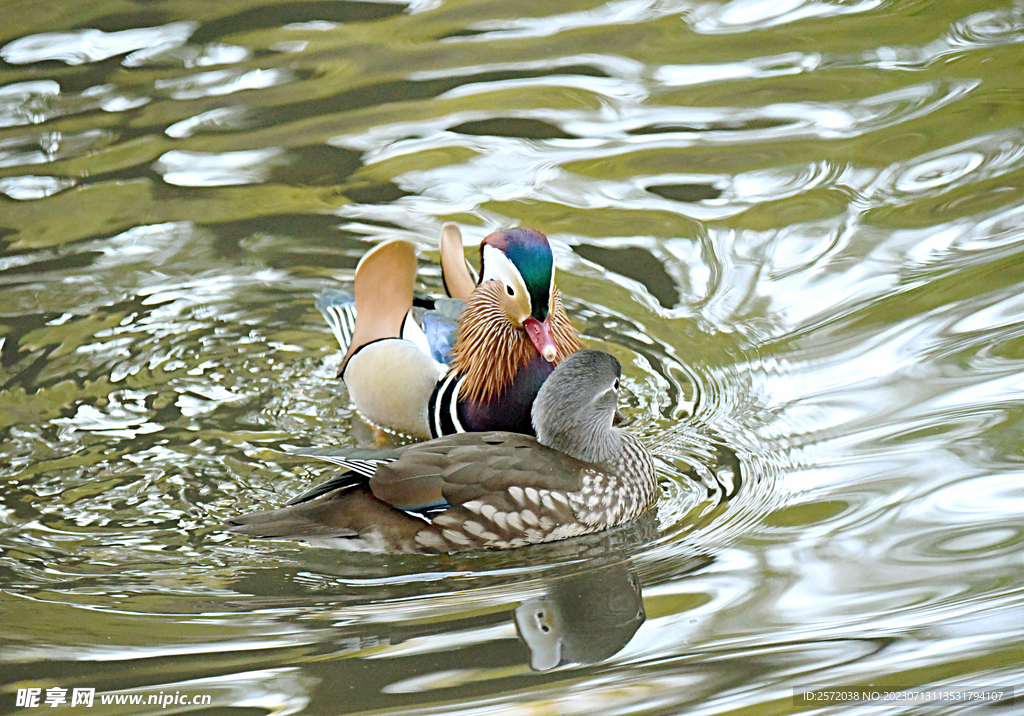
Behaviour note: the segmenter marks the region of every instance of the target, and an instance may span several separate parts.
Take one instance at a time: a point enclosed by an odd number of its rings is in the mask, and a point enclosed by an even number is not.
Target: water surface
[[[0,711],[15,711],[18,689],[94,688],[103,693],[210,695],[210,705],[136,708],[95,703],[93,713],[673,714],[678,713],[1014,713],[1020,701],[804,704],[793,694],[816,689],[997,690],[1024,689],[1024,451],[1024,93],[1024,3],[937,0],[500,2],[491,0],[154,2],[126,5],[94,0],[66,5],[10,3],[0,54]],[[627,422],[658,455],[662,494],[658,509],[628,528],[592,538],[492,555],[382,558],[230,535],[218,527],[229,515],[276,506],[332,471],[285,453],[290,446],[354,445],[367,438],[335,374],[341,356],[312,302],[323,289],[349,286],[359,256],[384,239],[405,238],[420,247],[422,290],[440,291],[436,241],[444,221],[459,222],[469,246],[499,227],[534,226],[553,239],[565,305],[589,345],[613,352],[624,363]]]

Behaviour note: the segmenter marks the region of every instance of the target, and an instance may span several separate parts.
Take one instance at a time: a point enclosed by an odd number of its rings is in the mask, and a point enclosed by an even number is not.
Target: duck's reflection
[[[375,670],[383,680],[378,687],[396,693],[470,683],[491,674],[506,676],[526,668],[543,671],[574,664],[598,664],[614,657],[632,641],[647,617],[642,591],[642,577],[654,584],[677,581],[713,563],[713,556],[694,552],[662,561],[643,558],[660,533],[657,513],[652,509],[628,525],[604,532],[517,550],[503,550],[436,557],[416,555],[386,561],[380,555],[311,549],[301,552],[301,559],[274,560],[234,585],[235,591],[245,595],[244,608],[289,612],[304,629],[319,622],[331,625],[332,650],[343,656],[333,667],[348,669],[365,658],[389,667]],[[515,632],[525,648],[508,648]]]
[[[639,579],[629,563],[618,563],[554,581],[545,597],[525,602],[514,610],[514,621],[519,635],[529,649],[531,668],[538,670],[547,670],[566,663],[592,664],[602,661],[614,655],[628,643],[646,618]]]

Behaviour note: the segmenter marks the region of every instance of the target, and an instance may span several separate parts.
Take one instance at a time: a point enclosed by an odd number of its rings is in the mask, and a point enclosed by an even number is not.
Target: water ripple
[[[123,66],[131,68],[141,67],[178,66],[186,68],[204,67],[228,64],[237,64],[251,59],[253,54],[251,49],[241,46],[222,43],[211,43],[201,46],[195,46],[178,43],[160,43],[154,46],[148,46],[130,53],[122,62]]]
[[[906,162],[896,162],[879,175],[878,179],[862,190],[866,196],[890,202],[905,202],[908,195],[928,195],[974,183],[984,182],[1020,170],[1024,164],[1024,132],[1018,129],[1008,129],[976,136],[964,141],[914,158]]]
[[[227,95],[246,90],[267,88],[293,81],[293,74],[285,70],[273,69],[235,70],[215,70],[183,77],[156,80],[154,84],[155,89],[168,93],[172,99],[185,100]]]
[[[6,693],[61,673],[106,690],[209,690],[217,708],[469,713],[488,711],[779,711],[791,707],[793,690],[854,684],[986,686],[1020,681],[1021,430],[1024,426],[1024,306],[1019,266],[1024,243],[1018,56],[1024,36],[1024,4],[802,0],[619,0],[576,7],[519,7],[417,0],[410,4],[283,2],[204,7],[193,17],[174,9],[75,7],[74,22],[38,2],[13,15],[0,80],[0,286],[0,607],[12,625],[3,659]],[[500,554],[387,558],[236,537],[218,525],[239,512],[276,506],[333,471],[287,454],[290,446],[348,445],[370,439],[336,376],[341,357],[312,300],[322,289],[348,284],[365,249],[389,237],[408,238],[423,250],[421,290],[440,291],[436,235],[452,219],[473,245],[497,227],[534,226],[552,237],[565,304],[589,345],[614,352],[624,367],[623,413],[657,458],[659,506],[626,528],[585,539]],[[515,613],[550,608],[565,663],[542,675]],[[587,602],[601,613],[632,607],[626,642],[605,648],[614,626],[594,622],[573,633]]]
[[[52,80],[37,80],[10,84],[0,87],[0,126],[8,127],[29,124],[38,124],[57,114],[52,107],[53,101],[60,93],[60,84]]]
[[[11,167],[51,163],[62,159],[80,156],[89,152],[98,150],[114,142],[117,138],[116,133],[101,128],[68,134],[59,131],[47,132],[32,136],[13,137],[8,139],[0,140],[0,167]]]
[[[614,0],[588,10],[534,17],[483,21],[471,24],[465,33],[444,38],[446,42],[471,41],[489,41],[508,39],[546,37],[583,28],[591,28],[612,25],[625,25],[643,22],[678,13],[689,6],[689,2],[645,0]]]
[[[942,108],[967,93],[976,82],[925,83],[851,103],[846,107],[804,104],[770,105],[757,110],[664,108],[629,112],[628,119],[617,120],[605,111],[596,116],[576,111],[515,113],[522,118],[544,116],[578,139],[523,140],[504,137],[437,135],[438,120],[375,127],[366,133],[335,138],[331,143],[363,151],[367,163],[372,164],[443,147],[463,147],[473,152],[464,162],[406,172],[392,179],[405,191],[416,196],[417,210],[430,215],[468,209],[487,201],[507,202],[528,198],[583,208],[619,207],[624,201],[635,201],[639,207],[669,211],[704,220],[723,218],[743,210],[745,201],[778,200],[842,182],[868,182],[872,178],[824,162],[800,171],[803,175],[780,177],[778,168],[744,173],[732,179],[700,177],[716,191],[684,207],[669,199],[653,198],[645,192],[648,187],[697,175],[650,176],[630,181],[598,181],[576,176],[574,164],[582,160],[591,163],[621,156],[627,166],[657,151],[716,143],[744,144],[773,139],[813,136],[823,138],[852,137],[918,119]],[[494,113],[477,112],[454,115],[448,122],[477,121]],[[732,188],[726,196],[720,195],[720,185]],[[360,208],[347,207],[344,211],[357,216]]]
[[[753,58],[742,62],[735,62],[711,64],[662,65],[654,72],[654,79],[665,87],[691,86],[743,79],[775,77],[793,75],[815,70],[821,63],[821,56],[791,52],[774,56]]]
[[[1024,44],[1024,5],[1017,1],[1013,7],[987,10],[972,14],[952,26],[949,37],[951,46],[959,48],[993,47],[1006,44]]]
[[[13,41],[0,48],[0,57],[10,64],[27,64],[52,60],[74,65],[98,62],[114,56],[157,45],[167,48],[184,44],[197,28],[199,24],[191,22],[177,22],[162,26],[132,29],[109,33],[94,29],[86,29],[69,32],[57,32],[26,36]]]
[[[72,179],[46,176],[21,175],[23,176],[0,178],[0,191],[13,199],[21,201],[45,198],[76,185],[76,181]]]
[[[271,147],[257,150],[226,152],[216,154],[181,150],[173,150],[162,155],[153,167],[168,184],[180,186],[224,186],[260,183],[266,181],[272,169],[286,161],[283,149]]]
[[[709,34],[750,32],[810,19],[858,14],[869,12],[883,6],[883,0],[862,0],[855,2],[834,3],[815,0],[730,0],[724,3],[706,3],[699,5],[684,16],[694,31]]]
[[[246,106],[233,106],[213,109],[174,123],[165,130],[167,136],[177,139],[189,137],[201,133],[234,131],[243,128],[246,114]]]

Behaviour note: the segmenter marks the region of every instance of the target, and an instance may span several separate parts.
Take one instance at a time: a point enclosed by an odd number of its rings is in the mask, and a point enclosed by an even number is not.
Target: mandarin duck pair
[[[461,235],[452,224],[442,230],[442,278],[449,297],[463,303],[455,321],[441,313],[418,311],[414,299],[416,260],[413,246],[400,240],[384,243],[367,254],[356,269],[354,303],[333,292],[317,302],[346,352],[339,372],[361,417],[376,428],[430,441],[389,450],[311,450],[298,453],[341,465],[347,471],[276,509],[229,519],[231,530],[263,537],[292,538],[355,550],[434,553],[517,547],[596,532],[630,521],[652,504],[657,491],[653,460],[641,441],[616,425],[621,368],[614,356],[584,349],[564,310],[554,280],[553,253],[544,234],[523,228],[494,232],[481,242],[479,280],[474,280],[464,258]]]

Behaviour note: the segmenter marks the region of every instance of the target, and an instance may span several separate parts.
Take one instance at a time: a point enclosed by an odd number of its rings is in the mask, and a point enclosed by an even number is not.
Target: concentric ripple
[[[103,693],[210,693],[212,710],[270,713],[794,713],[809,707],[793,695],[814,689],[1019,689],[1024,585],[1020,575],[1024,338],[1021,261],[1024,244],[1024,140],[1020,109],[1024,3],[779,0],[625,0],[547,5],[479,2],[339,2],[191,4],[19,4],[0,48],[0,580],[0,711],[23,688],[93,687]],[[421,250],[420,290],[441,291],[436,240],[445,221],[458,221],[469,247],[497,228],[532,225],[552,238],[565,305],[589,345],[611,352],[624,364],[623,414],[656,455],[661,499],[640,521],[600,535],[517,551],[437,557],[352,554],[295,543],[251,540],[222,531],[225,517],[280,504],[333,471],[288,453],[293,446],[355,445],[370,439],[335,374],[341,357],[313,302],[324,289],[350,286],[359,257],[384,239],[406,238]],[[929,703],[928,714],[1013,709],[1010,703]],[[873,713],[901,707],[864,701],[827,706],[836,712]]]

